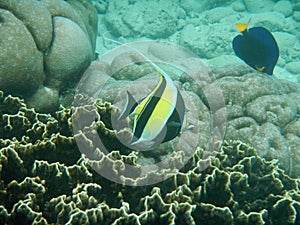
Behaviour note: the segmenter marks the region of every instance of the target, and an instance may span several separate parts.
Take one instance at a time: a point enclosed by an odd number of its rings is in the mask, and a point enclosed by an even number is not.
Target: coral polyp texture
[[[60,98],[63,92],[75,85],[71,82],[79,80],[83,72],[89,65],[94,56],[98,19],[96,10],[89,1],[83,0],[78,1],[48,0],[36,1],[38,0],[2,0],[0,3],[0,49],[1,47],[0,56],[1,65],[0,76],[0,88],[8,93],[23,97],[30,106],[35,108],[40,111],[48,112],[57,109],[60,103]]]
[[[23,100],[0,92],[0,163],[1,173],[0,196],[1,203],[0,218],[0,224],[227,224],[299,224],[300,202],[300,181],[289,177],[278,165],[278,160],[266,160],[259,156],[255,149],[240,141],[225,141],[221,149],[205,170],[201,170],[203,149],[197,148],[188,163],[175,175],[155,185],[140,187],[126,186],[107,180],[95,172],[89,165],[78,149],[72,131],[71,109],[63,108],[52,115],[38,113],[27,107]],[[117,149],[123,147],[115,141],[116,136],[106,123],[114,106],[106,102],[97,101],[92,103],[96,109],[98,121],[97,131],[101,137],[105,135],[115,143],[114,150],[105,156],[115,159],[116,164],[122,162],[135,165],[137,154],[123,154]],[[83,105],[73,109],[77,114],[87,105]]]

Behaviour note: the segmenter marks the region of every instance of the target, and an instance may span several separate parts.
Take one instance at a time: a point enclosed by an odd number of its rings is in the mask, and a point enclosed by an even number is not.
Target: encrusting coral
[[[0,195],[0,224],[164,224],[232,224],[236,225],[271,224],[300,224],[300,181],[289,177],[283,170],[279,168],[277,160],[268,161],[257,155],[256,150],[239,141],[225,141],[220,151],[205,170],[201,169],[203,149],[198,148],[185,166],[175,175],[157,184],[142,187],[126,186],[107,180],[95,172],[80,153],[72,133],[71,110],[63,108],[52,115],[37,113],[27,107],[23,100],[10,96],[6,96],[0,91],[0,158],[1,172]],[[111,135],[112,140],[116,138],[105,118],[110,116],[112,108],[110,104],[97,101],[95,105],[99,121],[102,125],[97,128],[99,135]],[[107,156],[115,159],[116,163],[123,161],[135,165],[139,163],[133,159],[138,155],[122,154],[117,148],[122,148],[121,144],[116,143],[113,150]],[[83,106],[77,106],[78,114]]]

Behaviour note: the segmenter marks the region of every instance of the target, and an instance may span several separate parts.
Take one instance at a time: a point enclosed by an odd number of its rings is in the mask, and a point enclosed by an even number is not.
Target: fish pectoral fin
[[[260,67],[256,65],[255,64],[255,69],[261,72],[263,72],[265,68],[265,66]]]
[[[133,109],[137,104],[136,100],[134,98],[130,93],[128,90],[127,93],[126,102],[124,108],[122,112],[118,118],[119,121],[129,116],[133,110]]]

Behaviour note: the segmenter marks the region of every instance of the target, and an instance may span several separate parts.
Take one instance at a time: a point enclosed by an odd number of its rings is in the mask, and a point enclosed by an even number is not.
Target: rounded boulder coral
[[[41,1],[33,0],[19,1],[21,0],[5,0],[0,2],[0,62],[0,88],[8,93],[23,97],[29,105],[39,111],[54,111],[59,104],[59,100],[63,92],[74,85],[74,82],[79,79],[83,72],[88,66],[94,57],[94,53],[97,28],[97,12],[93,5],[89,2],[84,0],[76,1],[69,1],[57,0],[53,1],[45,0]],[[51,93],[59,93],[52,96],[50,101],[40,101],[36,102],[35,99],[40,99],[39,93],[46,88],[49,88]],[[43,96],[47,99],[47,95]]]

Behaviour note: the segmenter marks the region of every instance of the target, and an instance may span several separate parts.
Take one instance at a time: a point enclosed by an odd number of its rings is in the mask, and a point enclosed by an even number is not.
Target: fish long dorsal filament
[[[145,60],[147,62],[151,64],[158,72],[164,76],[164,77],[169,78],[169,75],[160,67],[156,64],[140,51],[134,47],[133,47],[129,45],[112,39],[105,37],[102,38],[104,39],[119,45],[122,46],[122,45],[125,46],[141,55]]]

